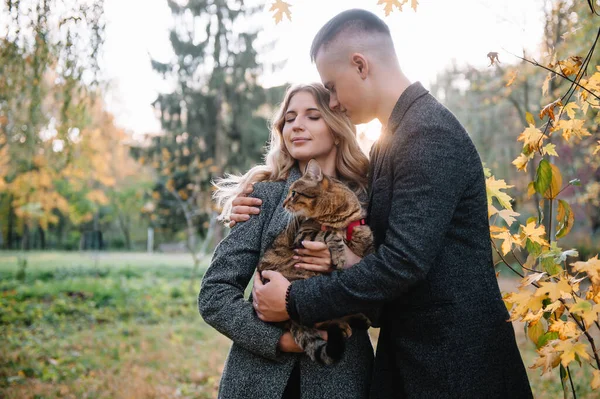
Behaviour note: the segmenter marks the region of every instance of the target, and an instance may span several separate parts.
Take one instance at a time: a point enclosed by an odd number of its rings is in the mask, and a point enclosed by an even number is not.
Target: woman
[[[244,299],[244,292],[255,271],[261,256],[287,224],[289,219],[282,205],[290,186],[301,174],[310,159],[317,159],[324,173],[344,181],[361,197],[365,198],[368,161],[358,146],[353,125],[343,114],[331,111],[328,106],[329,92],[320,84],[294,86],[289,89],[272,125],[269,150],[264,165],[254,167],[242,177],[230,176],[217,182],[215,196],[224,209],[222,216],[228,215],[234,198],[249,184],[256,183],[252,194],[263,201],[261,213],[233,227],[230,233],[216,248],[211,264],[204,277],[198,300],[199,310],[204,320],[233,341],[221,379],[219,397],[226,398],[366,398],[368,394],[373,352],[367,331],[355,331],[349,340],[342,361],[332,366],[322,366],[310,360],[295,343],[290,333],[277,326],[260,321],[253,309],[251,301]]]

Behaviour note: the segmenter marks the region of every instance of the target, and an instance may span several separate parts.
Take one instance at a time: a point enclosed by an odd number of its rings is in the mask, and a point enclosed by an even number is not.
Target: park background
[[[589,2],[562,0],[421,0],[387,12],[384,0],[331,1],[301,0],[284,2],[268,0],[106,0],[102,1],[26,0],[0,3],[0,396],[10,398],[213,398],[230,342],[203,322],[196,309],[196,294],[215,245],[228,233],[217,221],[210,181],[226,173],[239,173],[260,162],[268,136],[268,122],[289,84],[320,80],[308,54],[312,37],[326,21],[342,10],[358,7],[377,13],[390,26],[402,68],[411,81],[420,81],[464,123],[485,164],[497,177],[512,184],[512,208],[524,215],[538,213],[539,195],[527,196],[527,188],[536,171],[532,164],[526,174],[512,164],[524,147],[517,139],[529,122],[528,116],[559,97],[566,87],[558,79],[547,80],[548,72],[521,58],[547,64],[574,55],[585,56],[596,39],[600,18],[590,12]],[[588,259],[600,252],[600,160],[591,150],[600,137],[596,108],[587,113],[585,124],[589,136],[579,137],[577,144],[555,140],[564,177],[580,181],[563,192],[574,213],[573,226],[561,246],[576,249],[580,260]],[[563,397],[558,368],[542,376],[540,369],[530,369],[536,356],[536,345],[527,338],[522,322],[514,326],[536,397]],[[590,387],[591,371],[574,365],[572,372],[577,397],[594,397]],[[378,137],[380,126],[373,122],[356,128],[365,153]],[[519,282],[507,267],[497,266],[502,290],[514,290]],[[592,53],[590,74],[600,62],[600,51]],[[518,259],[508,259],[518,268]]]

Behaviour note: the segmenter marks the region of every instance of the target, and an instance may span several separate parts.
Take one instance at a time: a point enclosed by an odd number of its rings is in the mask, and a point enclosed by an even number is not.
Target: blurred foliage
[[[0,248],[80,248],[85,231],[97,231],[109,224],[117,226],[124,247],[132,248],[131,229],[141,219],[142,194],[148,187],[148,175],[129,155],[128,136],[115,126],[112,116],[105,111],[101,100],[102,86],[98,79],[98,56],[104,40],[104,13],[102,1],[29,0],[4,2],[0,8],[0,15],[5,22],[0,42]]]
[[[269,132],[267,119],[270,115],[271,105],[281,100],[284,88],[265,89],[258,84],[257,80],[263,69],[258,62],[255,42],[259,28],[254,17],[258,9],[247,6],[243,1],[206,0],[191,0],[180,2],[168,0],[174,21],[169,37],[175,58],[166,64],[152,60],[153,69],[175,85],[173,92],[160,94],[154,104],[161,121],[163,133],[152,138],[151,143],[139,152],[140,160],[154,168],[158,176],[153,195],[156,206],[151,218],[160,233],[173,237],[177,231],[187,230],[190,247],[194,247],[193,235],[207,231],[209,216],[215,211],[211,199],[211,181],[225,173],[243,172],[261,160]]]

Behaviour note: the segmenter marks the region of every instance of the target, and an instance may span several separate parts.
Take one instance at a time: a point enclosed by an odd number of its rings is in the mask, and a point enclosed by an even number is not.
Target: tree
[[[3,157],[0,166],[0,185],[3,189],[0,199],[0,209],[6,224],[2,226],[6,239],[6,246],[12,247],[15,236],[22,235],[21,248],[26,249],[31,231],[37,228],[42,236],[48,225],[59,222],[55,212],[67,212],[68,203],[54,185],[63,166],[70,161],[73,133],[85,124],[85,107],[83,99],[89,95],[88,90],[96,85],[98,67],[96,57],[103,40],[103,1],[81,4],[56,0],[5,1],[0,13],[7,22],[6,31],[0,42],[0,153]]]
[[[173,61],[166,63],[151,61],[155,70],[174,82],[175,88],[172,92],[159,95],[154,104],[159,114],[164,134],[154,137],[151,146],[143,152],[142,161],[152,166],[159,176],[153,195],[157,203],[154,223],[171,232],[186,231],[188,248],[193,254],[196,250],[196,233],[208,227],[210,216],[215,217],[216,213],[211,202],[211,181],[226,171],[230,173],[245,170],[260,160],[268,135],[267,122],[261,110],[263,106],[280,100],[282,89],[265,90],[256,82],[262,67],[258,64],[255,46],[256,32],[240,28],[250,23],[256,10],[245,6],[243,1],[207,0],[191,0],[180,2],[168,0],[175,22],[169,38],[175,55]],[[216,241],[220,240],[220,232],[216,233]]]

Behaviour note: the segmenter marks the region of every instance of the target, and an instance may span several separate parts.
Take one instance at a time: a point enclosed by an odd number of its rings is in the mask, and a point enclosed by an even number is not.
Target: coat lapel
[[[402,93],[394,107],[387,124],[380,137],[374,145],[374,149],[371,152],[371,160],[369,182],[369,198],[368,215],[371,211],[371,205],[373,194],[373,185],[380,176],[382,172],[384,161],[391,146],[392,138],[398,129],[408,109],[421,97],[429,93],[418,81],[412,84]]]

